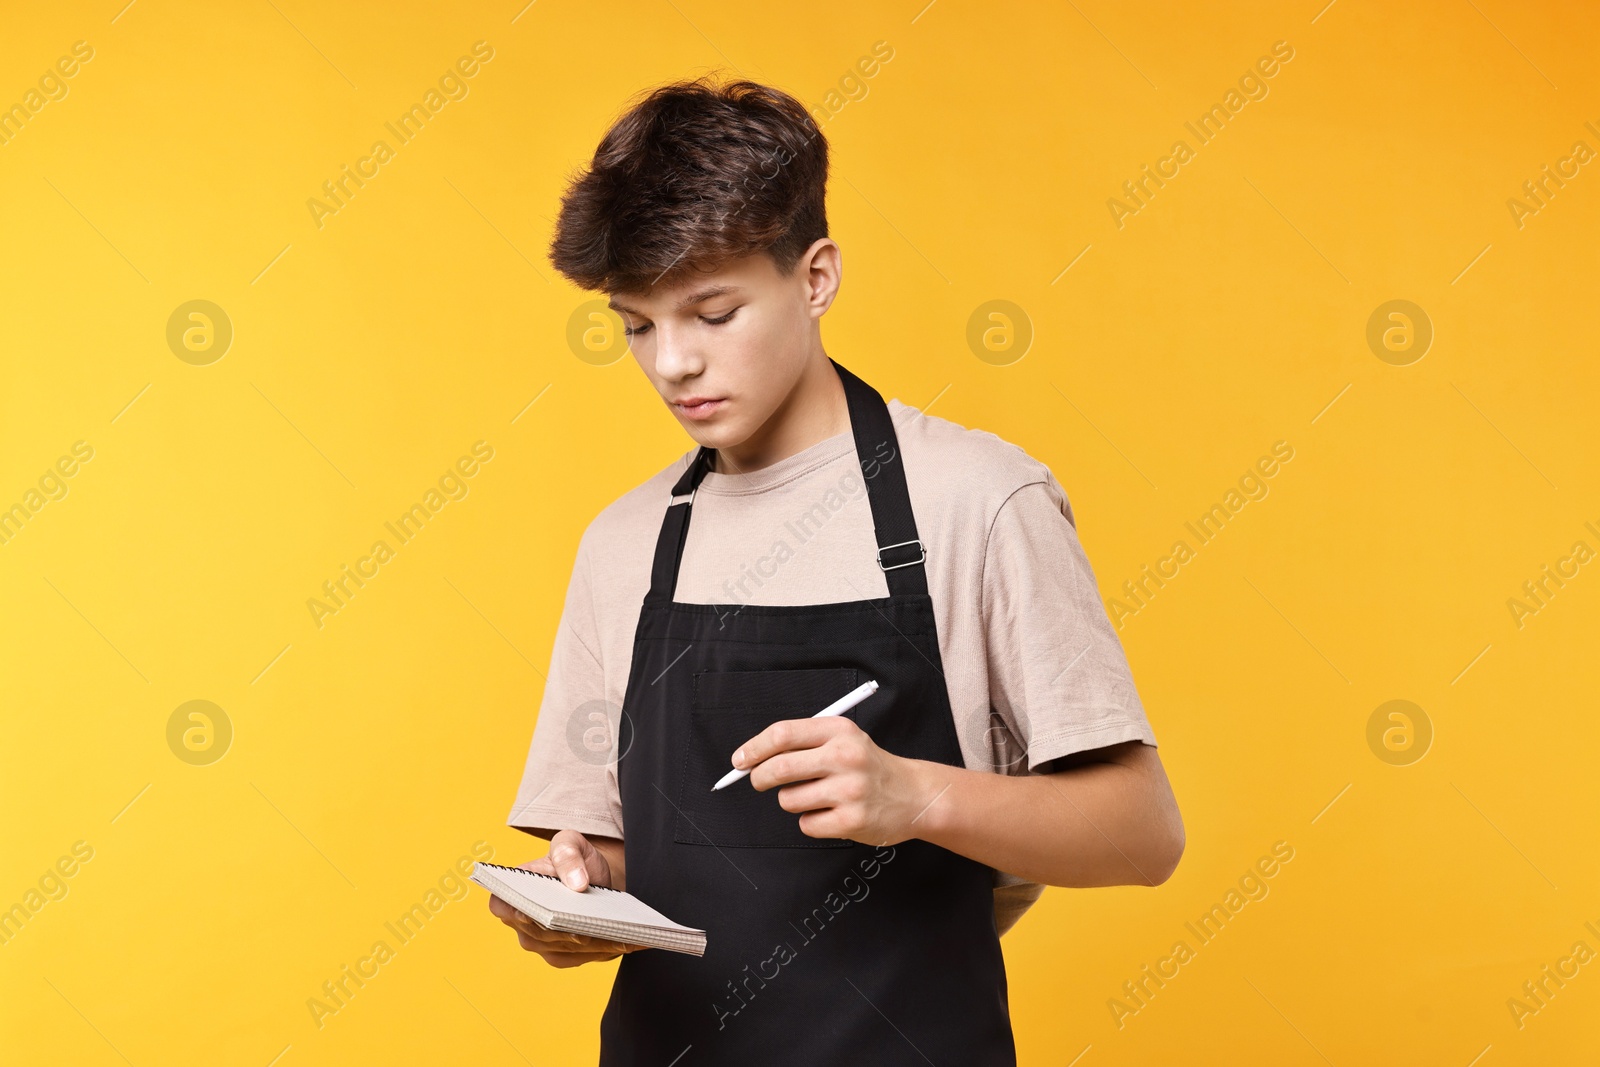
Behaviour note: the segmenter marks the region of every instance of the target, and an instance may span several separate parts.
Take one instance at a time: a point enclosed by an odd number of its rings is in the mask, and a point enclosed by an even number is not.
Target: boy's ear
[[[811,317],[819,317],[827,311],[837,294],[841,281],[842,270],[841,251],[838,245],[829,238],[819,238],[802,255],[796,265],[797,272],[803,273],[806,303]]]

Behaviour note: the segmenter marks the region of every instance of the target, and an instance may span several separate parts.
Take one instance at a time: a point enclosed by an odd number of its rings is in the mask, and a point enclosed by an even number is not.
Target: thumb
[[[595,860],[602,858],[591,842],[578,831],[563,830],[554,835],[549,853],[557,877],[570,889],[580,891],[586,890],[592,880],[592,874],[600,873],[594,869]]]

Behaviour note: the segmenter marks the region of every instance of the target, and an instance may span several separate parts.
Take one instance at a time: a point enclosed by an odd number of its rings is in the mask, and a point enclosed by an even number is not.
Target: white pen
[[[878,683],[874,680],[869,680],[810,717],[816,718],[840,715],[854,707],[878,689]],[[718,790],[748,775],[751,771],[744,769],[734,769],[724,776],[712,787],[712,791]]]

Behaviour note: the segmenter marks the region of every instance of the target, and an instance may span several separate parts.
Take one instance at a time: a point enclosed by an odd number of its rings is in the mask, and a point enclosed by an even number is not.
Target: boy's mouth
[[[689,397],[682,400],[673,402],[676,409],[686,417],[692,420],[704,420],[716,413],[726,403],[726,398]]]

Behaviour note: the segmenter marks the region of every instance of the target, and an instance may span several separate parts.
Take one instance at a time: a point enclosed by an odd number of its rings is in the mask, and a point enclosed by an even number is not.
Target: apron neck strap
[[[830,358],[844,388],[855,446],[873,518],[879,567],[884,570],[890,596],[927,595],[924,547],[918,535],[893,421],[880,394],[871,386]],[[672,489],[670,502],[658,538],[647,602],[670,602],[675,594],[680,563],[687,534],[694,493],[712,465],[716,451],[702,446]]]

